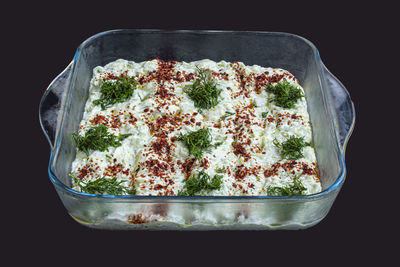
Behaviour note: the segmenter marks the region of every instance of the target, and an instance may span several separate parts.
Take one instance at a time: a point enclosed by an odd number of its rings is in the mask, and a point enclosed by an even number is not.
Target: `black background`
[[[205,264],[238,265],[301,264],[313,262],[321,265],[358,263],[365,262],[385,265],[394,255],[395,244],[391,243],[399,233],[394,215],[399,211],[395,195],[398,176],[395,162],[398,145],[396,138],[397,111],[395,102],[399,89],[396,65],[398,58],[396,34],[396,17],[394,8],[383,3],[355,5],[336,2],[330,4],[321,2],[309,4],[303,1],[293,5],[285,1],[274,3],[228,2],[224,3],[186,2],[179,5],[151,3],[146,6],[136,3],[127,4],[111,1],[87,4],[67,2],[36,3],[27,4],[17,3],[4,9],[10,18],[2,18],[3,82],[3,111],[7,115],[3,122],[3,141],[7,150],[3,155],[7,160],[3,168],[4,192],[2,220],[6,234],[6,255],[16,261],[45,262],[75,264],[79,261],[92,264],[103,263],[117,265],[125,261],[129,264]],[[131,232],[93,230],[78,224],[67,214],[48,177],[49,146],[40,128],[37,114],[40,98],[50,82],[67,66],[81,42],[99,32],[119,28],[252,30],[290,32],[304,37],[316,45],[326,66],[348,89],[355,105],[357,117],[355,129],[346,150],[347,179],[330,212],[324,220],[312,228],[300,231],[186,232]]]

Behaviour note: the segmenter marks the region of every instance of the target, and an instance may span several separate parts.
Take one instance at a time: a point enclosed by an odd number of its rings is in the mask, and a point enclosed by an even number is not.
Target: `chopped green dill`
[[[230,112],[227,111],[225,114],[226,115],[224,115],[219,119],[222,120],[223,120],[230,116],[234,115],[236,113]]]
[[[303,157],[304,156],[302,152],[303,148],[307,146],[311,146],[311,143],[305,142],[303,137],[299,137],[291,136],[285,141],[286,142],[280,143],[275,139],[274,139],[273,143],[276,147],[280,149],[280,152],[283,159],[294,160],[296,160]]]
[[[300,195],[304,195],[306,190],[307,190],[298,178],[294,178],[293,182],[294,183],[283,187],[275,187],[269,186],[267,189],[267,194],[273,196],[283,196]]]
[[[102,151],[106,151],[110,146],[115,147],[121,146],[121,141],[132,134],[123,134],[118,137],[107,131],[108,128],[105,125],[101,124],[91,128],[86,132],[84,136],[80,136],[74,133],[72,135],[72,139],[75,143],[78,149],[86,153],[86,155],[89,155],[89,149]]]
[[[212,146],[217,147],[223,144],[222,140],[221,142],[217,142]]]
[[[292,85],[287,81],[283,81],[285,82],[280,82],[275,85],[275,86],[268,84],[266,88],[266,91],[274,94],[274,97],[272,99],[278,107],[279,106],[285,108],[294,108],[295,104],[297,100],[303,97],[305,97],[304,96],[301,89],[296,87]]]
[[[216,106],[219,102],[218,98],[223,90],[217,88],[216,83],[213,79],[211,75],[210,71],[206,70],[198,69],[199,79],[195,80],[193,84],[184,90],[190,98],[194,101],[194,105],[202,111],[204,109],[209,109]]]
[[[224,167],[218,168],[216,170],[217,173],[225,173],[226,167],[225,169],[225,165]]]
[[[136,193],[136,188],[134,187],[131,189],[127,187],[120,184],[124,181],[117,181],[116,177],[111,178],[111,179],[103,177],[93,181],[89,181],[85,183],[81,180],[71,174],[69,176],[74,179],[75,184],[79,187],[82,192],[91,194],[108,195],[124,195],[122,194],[135,195]]]
[[[267,118],[267,117],[269,113],[267,112],[262,112],[262,118]]]
[[[125,101],[132,96],[137,84],[136,80],[134,78],[126,76],[120,76],[114,81],[103,81],[100,91],[101,93],[101,97],[93,102],[96,105],[100,105],[103,110],[108,107],[116,103],[120,103]]]
[[[178,192],[179,197],[180,196],[193,196],[203,190],[216,190],[220,189],[222,182],[223,175],[216,175],[212,178],[203,170],[199,172],[197,177],[193,176],[186,180],[185,181],[185,190]]]
[[[178,138],[175,140],[180,141],[182,141],[188,149],[189,150],[189,154],[199,159],[203,156],[203,152],[207,151],[210,147],[212,147],[211,143],[212,141],[211,135],[209,129],[203,128],[196,131],[189,132],[186,134],[180,134]]]

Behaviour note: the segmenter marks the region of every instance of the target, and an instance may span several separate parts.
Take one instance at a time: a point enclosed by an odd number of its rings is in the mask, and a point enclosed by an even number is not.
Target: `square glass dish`
[[[354,106],[346,89],[324,66],[314,45],[304,38],[292,34],[272,32],[196,31],[128,30],[114,30],[97,34],[84,41],[78,48],[72,61],[67,67],[50,85],[43,95],[39,109],[39,117],[42,128],[50,144],[51,150],[48,172],[57,192],[69,214],[80,223],[93,228],[110,229],[210,230],[233,229],[301,229],[315,225],[327,215],[345,180],[346,172],[344,157],[345,147],[354,126],[355,118]],[[76,149],[70,137],[78,129],[88,95],[89,85],[94,67],[101,66],[121,58],[138,62],[155,58],[188,62],[203,59],[234,61],[240,61],[247,65],[255,64],[267,67],[282,68],[289,71],[297,78],[304,89],[313,131],[313,139],[323,191],[317,194],[302,196],[126,196],[89,194],[76,191],[71,188],[71,179],[68,175],[71,170],[71,164],[75,157]]]

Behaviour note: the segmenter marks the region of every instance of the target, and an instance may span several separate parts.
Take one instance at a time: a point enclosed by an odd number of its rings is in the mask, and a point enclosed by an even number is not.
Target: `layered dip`
[[[207,59],[191,62],[164,61],[155,59],[138,63],[121,59],[105,65],[94,68],[88,98],[78,132],[72,135],[77,151],[70,175],[73,181],[73,189],[86,193],[114,195],[203,196],[307,195],[320,192],[321,188],[315,154],[312,142],[312,132],[303,89],[293,75],[282,69],[257,66],[247,66],[240,62],[215,62]]]

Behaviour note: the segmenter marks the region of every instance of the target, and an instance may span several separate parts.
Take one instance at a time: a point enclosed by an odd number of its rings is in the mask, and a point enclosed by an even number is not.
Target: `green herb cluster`
[[[293,184],[283,187],[273,187],[271,186],[267,188],[267,194],[273,196],[283,196],[300,195],[304,195],[307,189],[306,189],[298,178],[295,178],[293,182]]]
[[[198,159],[200,159],[205,151],[207,151],[213,145],[211,144],[212,140],[211,135],[209,129],[204,128],[196,131],[188,132],[189,133],[183,135],[181,134],[180,133],[179,137],[175,140],[184,142],[185,146],[188,148],[190,156],[191,155],[192,155]]]
[[[103,81],[100,92],[101,92],[101,97],[93,102],[96,105],[101,105],[103,110],[108,107],[116,103],[120,103],[125,101],[130,98],[133,94],[134,90],[136,87],[137,83],[135,79],[127,76],[120,76],[114,81]]]
[[[216,83],[212,78],[211,73],[206,70],[198,69],[199,79],[195,80],[193,84],[185,90],[188,96],[194,101],[194,105],[201,110],[205,109],[209,109],[216,106],[219,102],[218,98],[223,90],[217,88]]]
[[[268,84],[266,88],[266,91],[274,94],[273,100],[277,106],[279,106],[285,108],[294,108],[295,104],[300,98],[304,97],[304,96],[301,89],[296,87],[292,85],[287,81],[284,81],[279,83],[274,86]]]
[[[262,112],[262,118],[267,118],[267,117],[269,113],[267,112]]]
[[[284,142],[280,144],[276,139],[273,141],[274,145],[280,149],[280,151],[282,158],[290,160],[296,160],[303,157],[304,156],[302,152],[303,148],[307,146],[311,146],[311,143],[305,142],[303,137],[299,137],[291,136]]]
[[[225,167],[224,165],[223,167],[219,168],[216,169],[216,172],[219,173],[225,173],[226,168]]]
[[[185,190],[178,193],[179,196],[194,196],[198,193],[203,190],[216,190],[220,189],[222,182],[223,175],[216,175],[212,178],[203,170],[199,172],[197,177],[193,176],[185,181]]]
[[[136,195],[136,189],[134,186],[131,190],[127,187],[120,184],[124,181],[117,181],[116,177],[110,179],[104,177],[91,181],[85,183],[80,180],[76,177],[71,174],[70,175],[74,180],[75,184],[79,186],[82,192],[87,193],[93,194],[108,195],[122,195],[126,194],[131,195]]]
[[[105,125],[101,124],[91,128],[86,132],[84,136],[80,136],[74,133],[72,134],[72,138],[76,145],[78,149],[86,153],[86,155],[89,155],[89,149],[102,151],[106,151],[110,146],[117,147],[121,146],[121,141],[132,134],[124,134],[117,137],[106,130],[108,129]]]

